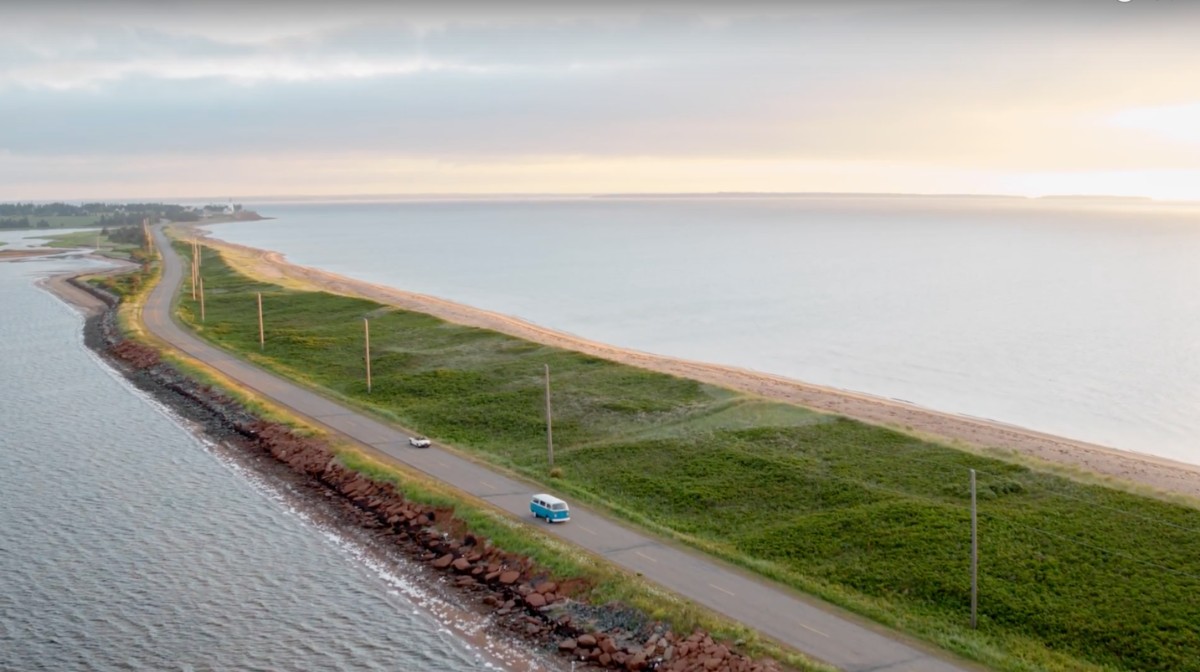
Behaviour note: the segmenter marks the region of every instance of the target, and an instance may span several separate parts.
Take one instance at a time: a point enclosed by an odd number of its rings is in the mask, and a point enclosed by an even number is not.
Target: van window
[[[567,506],[563,503],[555,503],[551,508],[556,511],[566,510]]]

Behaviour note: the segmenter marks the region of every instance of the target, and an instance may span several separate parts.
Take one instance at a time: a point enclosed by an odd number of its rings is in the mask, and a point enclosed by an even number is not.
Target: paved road
[[[658,541],[578,506],[572,506],[572,522],[544,527],[550,532],[601,555],[677,593],[813,657],[850,672],[963,672],[980,668],[950,662],[809,603],[785,589],[772,586],[712,560]],[[527,517],[531,486],[498,474],[441,448],[413,449],[407,443],[408,434],[360,414],[265,371],[199,340],[179,327],[172,318],[171,305],[182,280],[183,262],[168,244],[160,227],[154,227],[154,238],[163,255],[163,280],[150,294],[142,315],[148,330],[180,350],[216,368],[233,379],[301,415],[514,514]]]

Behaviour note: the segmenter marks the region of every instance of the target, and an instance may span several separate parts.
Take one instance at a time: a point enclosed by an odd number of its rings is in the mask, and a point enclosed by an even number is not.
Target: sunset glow
[[[1171,199],[1200,199],[1200,104],[1193,94],[1200,54],[1194,47],[1200,4],[1175,2],[970,3],[858,0],[844,3],[750,3],[731,10],[713,5],[648,12],[624,6],[403,8],[352,2],[337,9],[299,4],[285,17],[269,4],[245,9],[234,20],[219,7],[194,4],[173,13],[135,4],[102,10],[85,3],[15,9],[0,30],[8,48],[0,60],[0,199],[223,196],[365,193],[535,193],[785,191],[1143,195]]]

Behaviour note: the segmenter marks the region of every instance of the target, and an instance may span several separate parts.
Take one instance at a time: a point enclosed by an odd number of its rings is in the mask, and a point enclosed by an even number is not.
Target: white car
[[[422,448],[426,448],[431,446],[431,442],[428,438],[421,436],[416,437],[410,437],[409,442],[413,447]]]

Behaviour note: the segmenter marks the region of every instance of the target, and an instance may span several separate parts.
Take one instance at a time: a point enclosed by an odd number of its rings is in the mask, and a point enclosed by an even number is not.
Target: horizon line
[[[1150,203],[1200,203],[1200,199],[1166,199],[1137,195],[1075,194],[1047,194],[1035,196],[1020,194],[986,193],[954,193],[822,191],[724,191],[676,192],[580,192],[558,193],[534,192],[447,192],[340,194],[263,194],[239,196],[218,196],[130,197],[119,199],[89,197],[85,198],[33,199],[0,200],[3,204],[29,203],[42,204],[57,203],[106,203],[200,201],[227,203],[231,201],[264,200],[272,201],[289,200],[317,201],[324,200],[381,199],[476,199],[480,200],[512,198],[795,198],[946,198],[1028,200],[1087,200]]]

